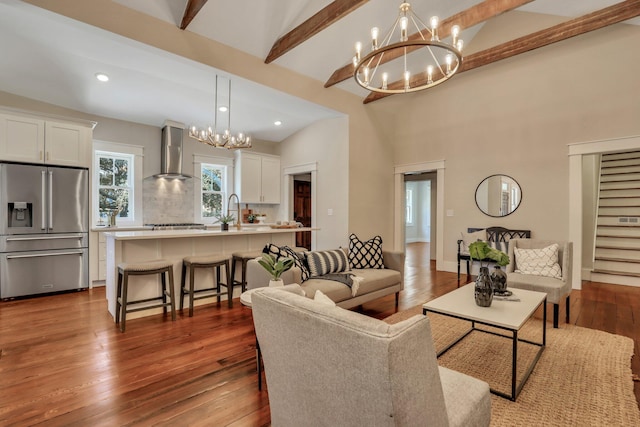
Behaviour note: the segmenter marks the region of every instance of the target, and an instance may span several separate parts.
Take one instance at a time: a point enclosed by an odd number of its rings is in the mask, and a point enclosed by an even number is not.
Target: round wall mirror
[[[484,214],[493,217],[504,217],[514,212],[520,205],[522,198],[522,193],[519,184],[512,178],[506,175],[496,174],[485,178],[478,186],[475,193],[475,200],[478,207]]]

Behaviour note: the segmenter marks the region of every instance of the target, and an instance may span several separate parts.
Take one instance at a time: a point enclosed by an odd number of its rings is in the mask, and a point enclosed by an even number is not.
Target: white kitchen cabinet
[[[90,126],[72,123],[68,123],[29,116],[24,116],[9,114],[0,114],[0,160],[70,166],[89,167],[91,162],[90,154],[91,150],[92,131]]]
[[[250,203],[279,204],[280,200],[281,182],[280,157],[271,155],[252,153],[241,151],[236,151],[235,156],[235,192],[237,193],[241,203]]]
[[[106,280],[106,238],[104,232],[99,232],[98,255],[98,280]]]
[[[70,166],[79,166],[90,167],[90,156],[91,134],[90,129],[85,126],[46,120],[45,125],[45,163]]]
[[[45,125],[45,121],[39,119],[14,115],[10,115],[0,114],[0,159],[14,161],[23,162],[44,163]]]

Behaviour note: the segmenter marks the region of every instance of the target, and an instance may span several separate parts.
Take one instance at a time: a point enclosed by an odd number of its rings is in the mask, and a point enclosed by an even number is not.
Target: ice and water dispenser
[[[26,202],[9,202],[8,205],[8,224],[7,224],[9,228],[16,227],[32,227],[33,212],[32,207],[32,203]]]

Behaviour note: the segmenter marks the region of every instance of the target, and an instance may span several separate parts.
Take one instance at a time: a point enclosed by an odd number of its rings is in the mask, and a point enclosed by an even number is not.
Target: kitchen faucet
[[[234,196],[236,200],[236,222],[235,226],[238,230],[241,228],[240,213],[240,205],[239,198],[236,193],[232,193],[229,197],[228,202],[227,216],[229,216],[231,209],[230,210],[231,205],[231,201]]]

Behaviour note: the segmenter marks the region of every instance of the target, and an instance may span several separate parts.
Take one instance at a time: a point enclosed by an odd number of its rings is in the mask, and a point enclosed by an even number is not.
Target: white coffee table
[[[521,301],[511,301],[494,299],[490,307],[481,307],[476,305],[474,295],[475,283],[470,283],[442,296],[423,304],[423,315],[431,312],[469,321],[471,322],[471,328],[438,353],[438,358],[471,333],[477,331],[488,333],[512,339],[512,370],[511,395],[491,388],[491,392],[502,397],[515,401],[539,359],[546,345],[546,293],[518,289],[513,291],[515,297]],[[542,304],[543,308],[542,339],[541,343],[518,338],[518,333],[522,327]],[[528,368],[520,384],[516,384],[518,342],[525,342],[539,347],[535,357]],[[501,329],[510,332],[511,336],[476,328],[476,323]]]

